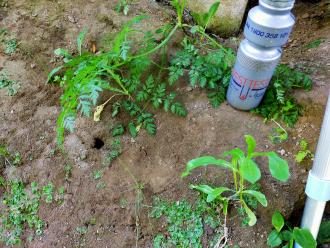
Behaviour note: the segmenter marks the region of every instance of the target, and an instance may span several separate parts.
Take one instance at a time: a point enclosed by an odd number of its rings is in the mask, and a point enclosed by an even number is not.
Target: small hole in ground
[[[99,138],[94,138],[94,141],[93,148],[97,149],[101,149],[104,145],[104,142]]]

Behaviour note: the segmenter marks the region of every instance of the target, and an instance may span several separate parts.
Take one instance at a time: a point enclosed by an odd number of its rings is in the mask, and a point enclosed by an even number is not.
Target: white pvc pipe
[[[324,211],[326,204],[326,202],[330,200],[330,94],[329,97],[325,113],[324,119],[318,144],[316,152],[312,170],[311,170],[307,181],[306,190],[307,198],[301,224],[301,227],[310,230],[310,231],[316,240],[318,234]],[[301,248],[301,246],[295,243],[295,248]]]

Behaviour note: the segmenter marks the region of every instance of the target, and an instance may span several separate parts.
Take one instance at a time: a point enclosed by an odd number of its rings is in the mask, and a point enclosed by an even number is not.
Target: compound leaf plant
[[[246,135],[245,138],[247,145],[247,151],[245,152],[238,148],[224,152],[221,159],[210,156],[199,157],[188,162],[186,168],[181,177],[186,177],[195,169],[206,166],[212,165],[232,171],[232,173],[234,184],[234,188],[222,187],[212,187],[208,185],[191,185],[190,188],[198,190],[207,195],[207,201],[212,202],[217,199],[221,201],[223,205],[224,214],[227,215],[227,208],[230,203],[238,202],[248,217],[248,224],[251,226],[255,225],[257,220],[256,216],[249,206],[246,200],[246,197],[251,197],[257,200],[262,206],[267,207],[268,203],[265,195],[259,191],[249,189],[247,184],[253,185],[259,181],[261,177],[261,172],[259,167],[255,160],[258,157],[267,157],[270,174],[276,179],[282,182],[286,182],[290,177],[288,163],[277,155],[275,152],[259,152],[255,151],[256,145],[255,139],[250,135]]]

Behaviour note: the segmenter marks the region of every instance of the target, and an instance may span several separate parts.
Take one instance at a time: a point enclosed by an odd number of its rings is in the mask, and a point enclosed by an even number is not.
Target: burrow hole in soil
[[[94,143],[92,147],[96,149],[101,149],[104,145],[104,141],[102,139],[98,138],[94,138]]]

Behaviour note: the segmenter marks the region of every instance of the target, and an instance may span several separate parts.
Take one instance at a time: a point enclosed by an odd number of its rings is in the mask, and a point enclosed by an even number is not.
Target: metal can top
[[[291,10],[293,8],[295,1],[296,0],[259,0],[259,4],[264,6],[265,4],[269,6],[269,7],[273,7],[274,9],[287,10]]]

